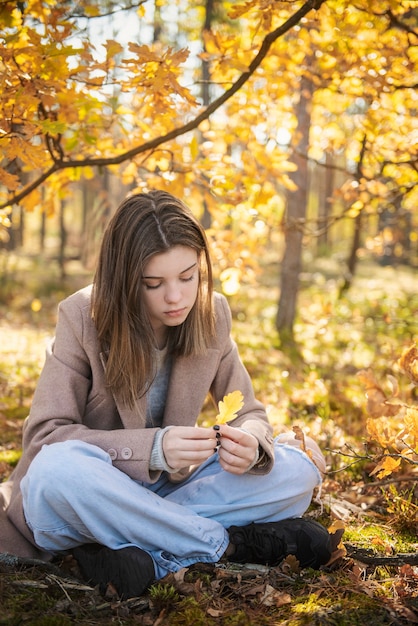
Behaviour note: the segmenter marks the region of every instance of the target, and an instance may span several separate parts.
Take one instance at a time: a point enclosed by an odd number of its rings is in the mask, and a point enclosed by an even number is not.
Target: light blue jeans
[[[68,550],[83,543],[97,542],[114,549],[137,545],[153,557],[157,579],[197,562],[218,562],[229,544],[227,528],[232,525],[242,526],[252,522],[269,522],[303,515],[310,503],[314,489],[321,484],[320,472],[308,456],[295,447],[275,442],[275,465],[268,475],[234,475],[222,470],[216,452],[185,482],[178,484],[170,483],[164,474],[155,484],[137,482],[113,466],[109,454],[98,447],[81,441],[74,440],[44,446],[32,462],[21,484],[25,517],[39,547],[51,553]]]

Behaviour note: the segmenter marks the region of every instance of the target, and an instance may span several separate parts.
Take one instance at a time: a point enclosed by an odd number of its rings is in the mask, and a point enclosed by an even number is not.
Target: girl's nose
[[[168,286],[165,294],[165,298],[166,302],[171,303],[175,303],[179,301],[181,297],[181,293],[179,287],[176,285],[170,285],[172,286]]]

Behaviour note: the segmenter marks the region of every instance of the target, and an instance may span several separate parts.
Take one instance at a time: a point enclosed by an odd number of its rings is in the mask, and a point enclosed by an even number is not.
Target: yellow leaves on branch
[[[120,54],[123,52],[123,48],[121,44],[118,42],[114,40],[107,40],[104,45],[104,46],[106,50],[106,61],[109,62],[113,60],[115,56]]]
[[[383,448],[383,453],[376,466],[371,473],[381,479],[401,469],[403,461],[418,466],[418,407],[414,405],[409,405],[399,399],[399,389],[397,379],[393,376],[386,377],[388,384],[386,390],[375,378],[373,373],[370,369],[361,371],[358,375],[366,390],[368,418],[366,425],[369,438]],[[398,362],[399,365],[414,384],[418,384],[418,350],[416,344],[405,350]]]
[[[10,161],[17,159],[21,159],[22,163],[26,165],[30,168],[35,168],[40,167],[48,161],[48,155],[42,145],[37,145],[34,143],[30,143],[18,136],[14,137],[11,137],[5,147],[5,154]]]
[[[181,66],[187,59],[190,52],[186,49],[181,49],[176,51],[171,48],[161,51],[158,49],[151,49],[149,46],[129,43],[129,50],[134,56],[128,59],[123,59],[122,64],[128,66],[130,71],[134,73],[134,78],[129,84],[129,89],[133,86],[149,89],[153,97],[157,99],[166,102],[175,94],[191,104],[196,106],[197,102],[189,90],[183,87],[178,80],[181,70]]]
[[[243,394],[238,390],[228,394],[224,396],[223,400],[219,401],[218,406],[219,413],[216,418],[216,423],[220,424],[224,424],[231,421],[237,417],[237,413],[242,407],[244,403],[243,400]]]
[[[212,31],[203,31],[203,38],[205,46],[205,51],[198,56],[203,60],[210,61],[211,67],[212,80],[227,81],[233,81],[237,74],[248,71],[249,60],[247,46],[243,41],[244,35],[241,31],[232,34],[220,31],[216,32]]]
[[[21,199],[21,204],[27,212],[31,212],[38,208],[36,207],[42,206],[42,197],[40,189],[36,189],[22,200]]]
[[[19,177],[14,174],[12,174],[6,171],[7,170],[0,169],[0,185],[2,185],[6,188],[13,190],[17,189],[19,185]]]
[[[377,475],[378,478],[381,479],[390,475],[394,472],[399,470],[401,465],[401,459],[395,459],[389,455],[385,455],[381,461],[377,465],[371,473],[370,471],[370,475]]]
[[[126,170],[127,182],[146,187],[170,184],[201,192],[199,204],[218,198],[225,214],[241,203],[249,211],[264,206],[277,196],[277,186],[294,192],[297,184],[288,173],[295,165],[286,160],[291,153],[277,135],[281,128],[297,143],[296,114],[288,95],[298,88],[301,69],[307,58],[312,58],[311,76],[315,77],[315,93],[312,102],[312,145],[319,146],[311,156],[320,160],[326,151],[346,150],[348,158],[357,157],[357,145],[366,130],[372,156],[365,159],[371,180],[381,184],[384,196],[388,171],[399,187],[408,187],[412,169],[409,164],[414,131],[414,63],[417,53],[409,42],[409,33],[387,23],[387,14],[361,10],[339,11],[335,2],[302,21],[296,31],[278,38],[265,56],[260,43],[294,14],[293,3],[274,0],[247,0],[237,3],[224,3],[228,18],[202,33],[201,7],[196,15],[191,2],[183,4],[194,13],[176,37],[163,29],[163,38],[145,45],[121,43],[111,38],[102,43],[102,35],[85,27],[87,19],[105,15],[107,4],[84,0],[81,11],[70,12],[66,2],[31,0],[25,10],[21,8],[26,3],[6,2],[0,2],[0,21],[5,32],[0,45],[0,116],[2,124],[2,144],[7,155],[1,165],[6,174],[14,157],[23,161],[25,168],[19,179],[1,180],[0,202],[27,184],[27,171],[34,175],[47,172],[54,161],[61,170],[68,162],[115,158],[115,173],[119,157],[139,147],[137,169]],[[182,129],[200,119],[193,109],[201,106],[194,94],[201,94],[202,74],[199,59],[207,64],[212,104],[223,91],[227,98],[218,113],[199,125],[199,139],[189,143]],[[177,128],[180,135],[163,143],[171,158],[157,162],[140,149],[149,140],[167,135]],[[359,117],[357,132],[346,142],[356,96],[377,104]],[[255,244],[260,258],[259,239],[243,235],[244,247],[235,237],[232,248],[238,262],[249,241]],[[405,164],[385,168],[385,176],[375,175],[372,168],[384,159]],[[147,22],[146,2],[132,5],[126,19],[134,14]],[[264,62],[249,80],[244,76],[260,51]],[[352,215],[368,205],[353,188]],[[397,20],[406,12],[405,4],[389,0]],[[237,95],[228,97],[228,90],[235,81],[244,79]],[[377,54],[368,54],[377,39],[383,46]],[[167,2],[156,0],[164,20]],[[413,210],[415,203],[411,192],[403,197]],[[229,281],[227,289],[236,289],[236,281]],[[17,135],[25,146],[12,144]],[[185,48],[177,50],[179,44],[190,47],[191,57]],[[41,155],[32,146],[45,148]],[[245,265],[241,275],[248,275]],[[410,85],[411,89],[396,88]]]

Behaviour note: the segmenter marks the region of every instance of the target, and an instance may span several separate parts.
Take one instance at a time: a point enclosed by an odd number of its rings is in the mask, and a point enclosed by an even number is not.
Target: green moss
[[[154,609],[158,612],[162,610],[169,610],[180,601],[180,596],[176,590],[174,586],[160,583],[152,585],[149,591],[149,595]]]
[[[392,526],[370,522],[366,520],[360,525],[350,525],[346,526],[343,541],[354,544],[359,548],[371,549],[378,553],[387,554],[389,548],[395,552],[414,552],[416,549],[416,536],[407,529],[406,531],[398,531],[394,534]]]
[[[294,602],[288,611],[288,617],[277,623],[288,626],[357,626],[365,624],[369,626],[379,626],[392,623],[387,611],[380,605],[378,601],[364,594],[349,592],[340,589],[340,599],[335,603],[335,595],[319,594],[310,594],[306,596],[295,598]]]
[[[238,610],[232,615],[225,617],[222,622],[222,626],[251,626],[254,624],[244,610]],[[261,626],[261,622],[259,620],[256,625]]]
[[[206,612],[195,599],[191,597],[187,597],[178,604],[175,611],[170,615],[169,622],[170,626],[213,626],[217,623],[213,619],[208,616]]]
[[[21,622],[39,625],[50,623],[48,622],[41,622],[37,620],[50,619],[54,619],[54,616],[48,616],[47,613],[52,610],[56,602],[56,600],[40,589],[40,584],[36,584],[32,587],[30,586],[26,589],[15,594],[10,594],[6,597],[1,597],[2,613],[8,615],[6,624],[20,624]],[[24,585],[25,581],[16,580],[16,586]],[[65,625],[71,622],[53,622]],[[29,614],[31,622],[27,621]],[[36,597],[33,590],[36,589]],[[59,615],[57,619],[62,619]],[[0,624],[5,622],[0,621]]]

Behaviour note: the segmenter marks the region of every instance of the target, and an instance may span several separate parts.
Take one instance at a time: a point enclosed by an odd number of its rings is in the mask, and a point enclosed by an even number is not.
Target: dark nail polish
[[[215,431],[219,431],[220,430],[220,426],[217,424],[216,423],[213,427],[213,428]]]
[[[221,438],[221,435],[218,431],[216,434],[216,438],[219,439]]]

